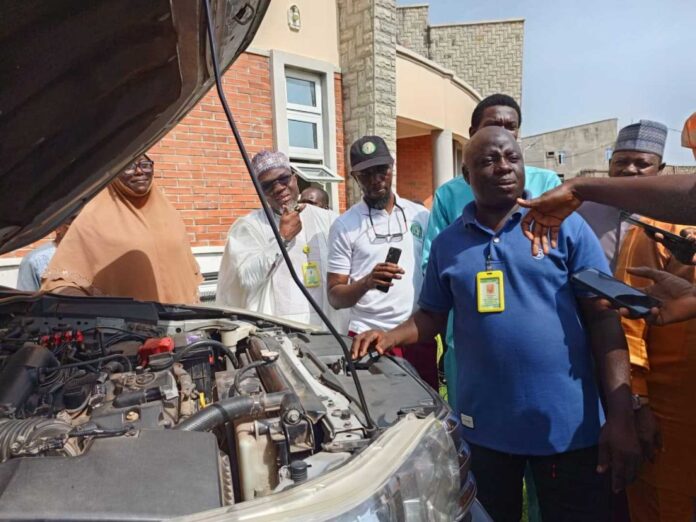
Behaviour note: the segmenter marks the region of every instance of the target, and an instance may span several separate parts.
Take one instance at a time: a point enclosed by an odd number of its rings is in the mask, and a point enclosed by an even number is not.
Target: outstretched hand
[[[640,290],[661,301],[662,305],[651,310],[651,316],[646,319],[650,322],[660,326],[684,321],[696,317],[696,286],[677,276],[663,271],[647,267],[636,267],[626,269],[632,275],[652,280],[654,283]],[[618,309],[622,316],[629,316],[629,311],[625,309]]]
[[[583,203],[573,192],[570,184],[566,183],[551,190],[539,197],[529,200],[518,198],[517,203],[521,206],[530,209],[520,223],[524,234],[532,243],[532,255],[536,256],[541,249],[547,255],[551,247],[556,249],[560,227],[563,221]]]

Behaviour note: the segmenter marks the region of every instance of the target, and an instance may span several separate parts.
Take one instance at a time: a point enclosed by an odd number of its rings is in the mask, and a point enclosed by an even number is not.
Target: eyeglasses
[[[399,220],[397,214],[397,221],[399,228],[399,232],[391,233],[390,228],[390,218],[387,222],[388,232],[387,234],[379,234],[376,230],[371,213],[372,209],[370,206],[368,215],[374,236],[374,243],[382,243],[386,242],[389,243],[393,241],[397,242],[402,240],[408,229],[407,221],[404,209],[395,202],[395,207],[402,212],[404,228],[401,228],[401,223]]]
[[[124,173],[131,175],[135,173],[138,168],[144,173],[149,173],[153,172],[154,162],[149,160],[143,160],[132,163],[125,168]]]
[[[293,174],[285,174],[273,180],[266,181],[261,183],[261,188],[264,193],[269,193],[275,186],[277,182],[287,187],[293,178]]]

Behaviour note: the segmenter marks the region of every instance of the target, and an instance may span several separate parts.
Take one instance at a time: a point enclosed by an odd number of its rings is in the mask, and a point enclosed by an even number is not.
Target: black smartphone
[[[687,264],[693,264],[693,259],[696,254],[696,244],[688,239],[665,230],[643,222],[630,216],[626,213],[622,211],[621,219],[626,222],[644,229],[647,235],[653,240],[656,233],[660,233],[664,238],[662,243],[674,256],[680,263]]]
[[[385,263],[389,263],[398,264],[402,250],[398,248],[394,247],[390,247],[386,256]],[[388,286],[379,285],[375,287],[378,290],[387,293],[390,287]]]
[[[588,290],[610,301],[614,306],[627,308],[630,312],[630,317],[637,318],[649,316],[651,308],[660,306],[661,302],[657,299],[641,291],[634,288],[611,276],[594,269],[586,269],[572,275],[571,280],[574,285],[585,290]]]

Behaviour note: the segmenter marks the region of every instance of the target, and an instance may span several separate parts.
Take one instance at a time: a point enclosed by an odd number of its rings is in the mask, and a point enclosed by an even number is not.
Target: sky
[[[680,146],[680,133],[686,118],[696,110],[696,0],[431,0],[427,1],[397,0],[398,5],[429,3],[430,24],[469,22],[517,18],[525,18],[522,103],[524,136],[616,117],[620,127],[644,119],[660,121],[670,128],[665,154],[667,164],[696,165],[693,154]]]

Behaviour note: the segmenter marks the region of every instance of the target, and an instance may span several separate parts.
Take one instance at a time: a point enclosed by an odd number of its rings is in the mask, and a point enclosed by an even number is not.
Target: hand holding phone
[[[691,233],[682,234],[681,236],[634,218],[625,212],[621,212],[621,219],[626,222],[636,226],[641,227],[650,238],[664,245],[681,264],[696,264],[696,241]]]
[[[575,286],[593,293],[608,300],[614,307],[628,309],[630,318],[650,317],[652,309],[661,306],[661,301],[639,290],[634,288],[611,276],[594,269],[586,269],[571,275],[571,281]]]
[[[401,253],[401,249],[394,247],[390,247],[384,263],[381,263],[375,266],[371,275],[372,280],[379,283],[373,287],[382,292],[388,292],[393,278],[400,278],[400,274],[404,273],[403,269],[397,266]],[[393,265],[393,266],[386,265],[388,264]]]

